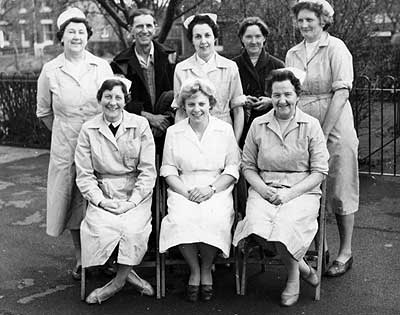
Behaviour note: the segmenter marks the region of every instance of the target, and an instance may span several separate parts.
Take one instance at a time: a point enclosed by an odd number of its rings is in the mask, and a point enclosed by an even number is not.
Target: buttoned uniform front
[[[280,68],[284,68],[284,63],[279,59],[271,55],[263,48],[255,65],[254,66],[245,48],[240,55],[232,59],[237,64],[243,89],[244,94],[257,97],[263,96],[267,96],[266,91],[266,81],[271,71]],[[252,109],[246,109],[246,118],[240,143],[242,147],[249,128],[254,118],[258,117],[266,113],[268,111],[259,111]]]
[[[297,108],[294,116],[283,135],[274,114],[273,110],[266,114],[255,119],[251,126],[246,139],[242,157],[242,171],[253,170],[258,173],[265,183],[274,187],[291,187],[306,178],[311,173],[316,172],[324,174],[328,174],[328,153],[323,133],[318,121]],[[269,241],[274,241],[283,243],[291,254],[297,260],[304,256],[318,229],[317,219],[321,192],[319,186],[288,202],[277,206],[266,200],[250,186],[248,190],[248,195],[245,218],[237,224],[232,245],[237,246],[240,241],[253,233]]]
[[[157,174],[155,167],[155,149],[154,140],[148,123],[145,118],[123,111],[123,120],[114,136],[104,120],[102,113],[83,125],[78,141],[75,157],[77,172],[76,182],[82,194],[89,202],[85,217],[81,225],[82,259],[82,266],[86,267],[104,264],[119,243],[117,260],[118,264],[135,265],[140,263],[147,250],[148,239],[151,231],[151,208],[152,192]],[[99,203],[105,198],[120,201],[132,201],[137,206],[118,216],[99,207]]]
[[[305,40],[289,50],[286,57],[286,66],[293,67],[306,71],[306,76],[302,86],[302,92],[297,106],[305,112],[318,119],[322,127],[334,93],[341,88],[351,90],[353,79],[353,71],[352,56],[343,42],[339,39],[330,35],[324,31],[321,37],[317,48],[307,62],[306,55]],[[332,212],[342,215],[346,215],[356,212],[359,206],[358,150],[358,140],[354,125],[352,109],[348,100],[327,139],[327,144],[330,155],[329,166],[329,174],[327,178],[327,208]]]
[[[111,67],[106,61],[85,51],[85,70],[81,77],[76,77],[67,71],[65,54],[62,54],[44,65],[38,80],[37,103],[36,113],[38,118],[54,116],[52,131],[50,156],[47,186],[47,218],[46,225],[47,233],[52,236],[59,236],[66,228],[73,230],[79,229],[86,205],[75,183],[75,174],[74,155],[77,140],[82,124],[97,114],[101,112],[101,108],[96,99],[97,91],[104,79],[112,75]]]
[[[206,186],[214,183],[221,174],[231,175],[237,180],[239,176],[240,153],[231,126],[225,122],[210,116],[208,125],[200,141],[189,124],[187,118],[168,128],[167,132],[162,164],[160,175],[165,177],[174,175],[179,176],[183,183],[190,189],[194,187]],[[201,242],[211,245],[220,249],[225,257],[229,256],[231,240],[231,229],[234,218],[233,200],[232,196],[233,184],[226,189],[213,194],[211,198],[201,203],[192,202],[183,196],[169,189],[167,202],[168,210],[168,215],[163,218],[160,233],[160,252],[163,253],[172,247],[180,244]]]
[[[236,107],[243,106],[246,100],[243,90],[237,65],[232,61],[215,53],[209,62],[208,61],[209,66],[204,67],[204,62],[195,54],[183,61],[177,64],[174,75],[174,101],[172,105],[173,108],[179,108],[176,102],[182,85],[185,81],[192,79],[200,78],[208,80],[215,85],[217,103],[210,112],[210,114],[232,125],[231,110]]]

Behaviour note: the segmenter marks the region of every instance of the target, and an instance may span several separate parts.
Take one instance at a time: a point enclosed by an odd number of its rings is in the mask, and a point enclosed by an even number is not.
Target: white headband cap
[[[195,17],[196,16],[208,16],[216,25],[217,23],[217,15],[212,13],[201,13],[194,15],[190,16],[183,22],[183,26],[187,29],[188,29],[189,25]]]
[[[57,20],[57,25],[58,29],[67,21],[73,18],[86,19],[86,18],[85,14],[78,8],[74,7],[66,10],[60,14]]]
[[[334,9],[333,8],[327,1],[323,0],[299,0],[298,3],[306,2],[320,4],[318,5],[322,5],[323,11],[323,13],[329,16],[329,17],[333,17],[334,13]]]
[[[132,81],[131,81],[123,76],[121,75],[113,75],[115,76],[105,77],[100,86],[103,85],[104,82],[108,80],[116,80],[120,81],[124,84],[126,88],[128,93],[129,93],[131,85],[132,85]]]
[[[301,85],[302,85],[304,81],[306,76],[306,72],[297,68],[293,67],[288,67],[284,68],[276,69],[279,71],[288,71],[292,72],[295,77],[299,80]]]

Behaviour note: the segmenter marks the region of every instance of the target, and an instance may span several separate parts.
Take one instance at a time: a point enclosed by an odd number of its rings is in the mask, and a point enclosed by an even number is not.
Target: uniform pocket
[[[131,139],[127,141],[126,141],[124,150],[123,151],[123,162],[127,167],[136,169],[137,163],[138,165],[138,160],[140,151],[140,147],[141,147],[139,139]]]

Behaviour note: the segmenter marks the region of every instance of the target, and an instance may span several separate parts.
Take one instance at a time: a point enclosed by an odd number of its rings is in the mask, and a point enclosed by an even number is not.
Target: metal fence
[[[374,81],[365,76],[361,76],[356,79],[351,96],[356,128],[360,143],[359,148],[359,161],[360,173],[400,176],[400,171],[398,163],[399,159],[400,131],[400,111],[399,107],[400,101],[400,80],[390,76],[379,77]]]
[[[4,144],[20,146],[50,148],[50,133],[42,123],[37,119],[35,114],[36,108],[37,74],[31,73],[22,74],[18,73],[10,74],[0,73],[0,143]]]
[[[374,80],[364,76],[360,76],[355,80],[353,90],[351,94],[351,101],[354,113],[355,125],[360,142],[359,149],[359,165],[362,173],[400,176],[399,156],[400,138],[400,80],[390,76],[380,77]],[[50,133],[35,116],[37,74],[10,74],[0,73],[0,143],[5,144],[32,147],[43,147],[48,148],[50,144]]]

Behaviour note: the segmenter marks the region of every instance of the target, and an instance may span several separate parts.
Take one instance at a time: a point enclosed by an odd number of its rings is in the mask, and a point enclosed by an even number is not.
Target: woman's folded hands
[[[104,199],[99,203],[99,207],[102,208],[107,211],[113,213],[117,215],[122,214],[136,207],[136,204],[132,202],[128,201],[119,201],[111,199]]]
[[[195,187],[189,190],[188,191],[188,198],[190,201],[200,203],[207,200],[211,198],[214,193],[210,186],[204,186],[202,187]]]
[[[280,205],[289,202],[292,198],[293,200],[292,193],[292,192],[290,188],[279,188],[279,189],[272,187],[267,186],[267,188],[264,193],[263,198],[267,200],[271,203],[275,205]]]

